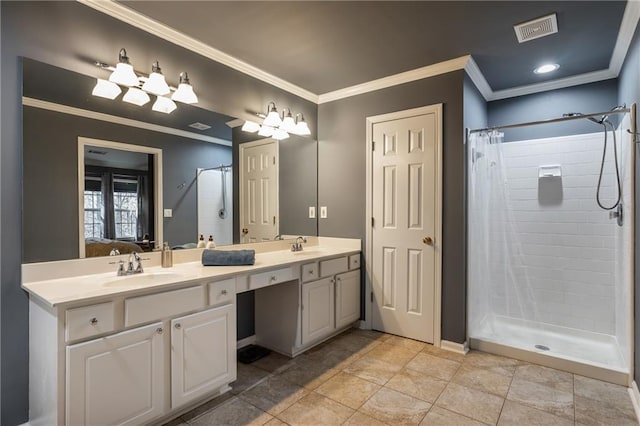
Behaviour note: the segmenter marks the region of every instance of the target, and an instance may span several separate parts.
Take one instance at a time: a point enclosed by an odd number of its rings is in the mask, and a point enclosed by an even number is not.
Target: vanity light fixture
[[[280,140],[286,139],[290,137],[289,133],[285,131],[282,127],[280,127],[274,129],[272,137],[273,139]]]
[[[131,87],[123,97],[123,101],[137,105],[142,106],[149,102],[150,98],[148,94],[142,90],[136,87]]]
[[[278,127],[282,125],[282,121],[277,111],[275,103],[273,101],[268,104],[267,111],[267,116],[264,118],[263,125],[273,127]]]
[[[142,90],[158,96],[166,95],[170,93],[170,89],[165,80],[164,76],[161,71],[158,61],[155,61],[152,65],[152,72],[147,79],[143,85]]]
[[[169,98],[162,96],[157,96],[156,102],[152,105],[152,110],[164,113],[169,114],[174,111],[177,107],[175,103]]]
[[[96,85],[92,91],[92,95],[114,100],[122,91],[118,85],[110,81],[98,78]]]
[[[257,123],[252,121],[246,120],[241,129],[242,130],[247,132],[254,133],[260,130],[261,126]]]
[[[285,116],[284,111],[283,109],[283,114],[282,125],[279,127],[282,129],[286,132],[293,133],[295,133],[296,129],[296,124],[289,108],[284,108],[289,111],[288,112]]]
[[[266,125],[262,125],[259,130],[258,133],[258,135],[266,137],[270,137],[272,136],[274,132],[274,128]]]
[[[135,73],[132,66],[129,61],[126,50],[122,47],[119,52],[118,64],[116,66],[109,78],[110,82],[129,87],[133,86],[137,86],[139,83],[138,77]]]
[[[296,124],[296,129],[292,133],[302,136],[307,136],[311,135],[311,132],[304,118],[304,117],[303,113],[298,113],[295,120]]]
[[[177,101],[188,104],[198,103],[197,95],[194,92],[189,80],[188,75],[185,71],[180,74],[180,82],[177,90],[173,94],[171,98],[172,100]]]

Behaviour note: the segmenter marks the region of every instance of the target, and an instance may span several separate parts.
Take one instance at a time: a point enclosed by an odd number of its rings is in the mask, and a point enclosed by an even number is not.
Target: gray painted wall
[[[619,77],[618,96],[618,103],[624,103],[629,106],[635,102],[640,107],[640,28],[637,28]],[[635,279],[635,331],[634,380],[640,384],[640,273],[636,270]],[[640,223],[640,209],[638,205],[640,198],[640,165],[638,162],[638,147],[636,144],[636,165],[635,198],[636,202],[635,209],[635,219],[637,224]],[[637,269],[640,265],[640,230],[636,224],[635,230],[635,257],[634,262]]]
[[[152,131],[73,116],[32,107],[23,107],[23,253],[24,263],[78,258],[78,222],[77,147],[79,136],[159,148],[163,150],[163,208],[173,209],[173,217],[163,219],[164,240],[174,245],[197,241],[197,212],[196,169],[231,163],[231,147],[224,146]],[[179,190],[178,186],[184,182],[186,186]],[[42,244],[48,240],[53,244]]]
[[[463,121],[465,129],[483,128],[487,126],[488,120],[488,108],[487,103],[469,76],[465,73],[464,79],[463,94],[464,99],[463,106]]]
[[[564,113],[575,112],[589,113],[607,111],[618,105],[617,86],[617,80],[611,79],[604,81],[561,89],[524,96],[489,102],[488,107],[488,118],[489,126],[496,126],[542,120],[561,117]],[[560,123],[531,126],[504,130],[505,136],[505,141],[510,141],[598,132],[602,127],[586,120],[576,120]]]
[[[446,74],[320,105],[318,112],[320,127],[318,131],[319,173],[318,206],[328,206],[328,218],[319,220],[319,236],[337,236],[365,239],[366,194],[366,117],[439,103],[443,103],[443,162],[443,252],[442,339],[463,343],[466,337],[465,275],[464,222],[463,201],[464,197],[463,102],[463,70]]]
[[[95,75],[94,59],[114,64],[120,47],[126,47],[133,64],[140,70],[158,58],[166,76],[176,76],[187,66],[190,78],[197,87],[201,107],[232,116],[248,119],[253,116],[251,111],[262,111],[272,99],[279,107],[288,106],[294,111],[303,112],[315,139],[317,106],[307,101],[139,30],[75,2],[0,2],[1,32],[1,103],[2,117],[0,155],[0,231],[1,235],[0,258],[0,423],[10,426],[28,421],[28,297],[20,287],[21,280],[20,269],[22,253],[22,140],[21,93],[22,75],[20,57],[24,56],[89,75]]]

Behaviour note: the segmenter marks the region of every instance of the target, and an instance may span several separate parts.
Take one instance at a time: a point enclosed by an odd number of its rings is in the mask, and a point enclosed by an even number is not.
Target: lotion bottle
[[[206,246],[205,239],[204,241],[204,237],[201,233],[199,239],[199,240],[197,244],[197,248],[205,248]]]
[[[210,235],[209,238],[208,243],[207,241],[206,248],[208,249],[212,249],[216,247],[216,245],[212,235]]]

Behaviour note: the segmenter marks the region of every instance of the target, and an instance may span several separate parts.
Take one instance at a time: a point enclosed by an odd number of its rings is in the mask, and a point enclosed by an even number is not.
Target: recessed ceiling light
[[[539,74],[543,74],[555,71],[555,70],[559,69],[560,66],[557,64],[544,64],[534,69],[534,73]]]

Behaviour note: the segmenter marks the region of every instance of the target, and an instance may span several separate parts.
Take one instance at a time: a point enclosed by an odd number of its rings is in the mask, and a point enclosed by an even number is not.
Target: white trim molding
[[[326,103],[394,86],[435,76],[458,70],[464,69],[471,56],[467,55],[461,57],[400,73],[334,91],[319,95],[318,104]]]
[[[618,77],[626,56],[640,17],[640,0],[629,0],[626,5],[609,67],[605,69],[541,83],[522,86],[501,90],[493,91],[477,65],[470,55],[460,57],[325,93],[316,94],[215,48],[113,0],[76,0],[82,4],[193,52],[316,104],[321,104],[443,74],[454,71],[464,69],[487,101],[503,99],[595,82]]]
[[[637,383],[633,380],[631,387],[627,389],[636,415],[636,419],[640,424],[640,394]]]
[[[256,338],[255,334],[252,335],[247,337],[239,340],[237,340],[237,349],[241,349],[242,348],[253,344],[256,342]]]
[[[461,354],[465,354],[469,352],[468,340],[463,343],[458,343],[445,340],[441,340],[441,346],[440,344],[441,349]]]
[[[204,135],[151,123],[126,118],[98,112],[55,103],[28,97],[22,97],[22,103],[23,105],[47,110],[66,114],[128,126],[182,137],[227,146],[232,146],[232,141]]]
[[[76,0],[81,3],[96,10],[156,36],[214,61],[222,64],[312,102],[318,103],[318,95],[245,62],[210,46],[173,28],[112,0]]]

